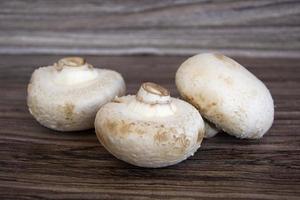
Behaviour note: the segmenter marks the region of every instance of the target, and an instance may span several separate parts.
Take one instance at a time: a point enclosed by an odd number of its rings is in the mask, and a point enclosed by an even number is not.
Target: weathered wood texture
[[[230,55],[237,55],[263,57],[269,56],[294,57],[299,57],[300,53],[300,0],[294,0],[194,0],[122,0],[106,0],[102,1],[80,0],[27,1],[15,0],[1,0],[0,5],[0,53],[5,54],[31,53],[44,54],[56,54],[61,53],[74,54],[191,54],[204,51],[217,50]]]
[[[222,134],[203,142],[201,149],[192,157],[177,165],[161,169],[143,169],[129,165],[116,159],[105,150],[97,140],[93,130],[76,133],[61,133],[49,130],[41,126],[30,116],[26,106],[26,87],[31,73],[36,67],[52,63],[59,57],[55,56],[31,56],[0,56],[0,63],[0,199],[128,199],[213,199],[281,199],[295,200],[300,198],[300,66],[300,59],[262,59],[238,58],[237,60],[249,67],[248,69],[262,79],[270,89],[274,97],[276,108],[274,125],[264,138],[260,140],[241,140]],[[129,93],[134,93],[142,81],[154,81],[168,87],[174,96],[178,96],[174,84],[174,75],[178,65],[186,58],[182,57],[155,57],[151,56],[117,57],[108,57],[88,56],[87,59],[96,66],[104,66],[117,70],[123,74],[126,80]]]

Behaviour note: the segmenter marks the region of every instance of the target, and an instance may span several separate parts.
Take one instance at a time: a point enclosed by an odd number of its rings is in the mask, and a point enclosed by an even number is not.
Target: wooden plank
[[[116,54],[193,54],[201,51],[218,50],[230,55],[255,56],[265,57],[269,56],[294,57],[299,57],[300,53],[300,19],[300,2],[296,0],[262,0],[240,1],[233,0],[219,1],[215,0],[211,1],[202,0],[198,1],[187,0],[163,1],[154,0],[150,1],[144,1],[128,0],[120,2],[116,0],[110,1],[85,1],[81,0],[71,1],[32,1],[26,2],[18,0],[5,0],[0,2],[0,54],[22,54],[26,53],[45,54],[49,53],[54,54],[60,53],[69,54],[102,54],[107,55]]]
[[[93,130],[79,132],[75,134],[54,132],[41,126],[30,116],[26,106],[26,86],[33,70],[37,67],[52,63],[62,56],[43,56],[39,55],[7,56],[1,55],[0,60],[0,174],[0,199],[140,199],[225,199],[300,199],[300,135],[298,134],[300,127],[300,59],[268,58],[237,58],[237,60],[264,81],[270,89],[275,101],[275,121],[272,128],[262,140],[241,140],[222,134],[204,141],[201,148],[193,157],[177,165],[160,169],[145,169],[132,166],[116,159],[105,150],[97,140]],[[173,96],[178,96],[174,83],[174,75],[178,66],[186,58],[179,56],[127,56],[123,57],[105,56],[86,56],[87,60],[96,66],[104,66],[122,72],[128,87],[128,93],[135,93],[140,83],[144,81],[153,81],[161,84],[170,89]]]

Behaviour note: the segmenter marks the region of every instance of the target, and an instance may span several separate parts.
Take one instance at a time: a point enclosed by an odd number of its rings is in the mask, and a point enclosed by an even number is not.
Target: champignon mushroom
[[[204,134],[204,124],[200,114],[192,105],[182,100],[170,97],[169,91],[161,86],[153,83],[143,83],[136,95],[130,95],[117,98],[112,102],[106,104],[98,111],[95,122],[95,127],[98,138],[102,145],[111,153],[119,159],[137,166],[153,168],[168,166],[181,162],[190,156],[200,147]]]
[[[274,116],[274,106],[272,97],[266,86],[250,72],[238,63],[230,58],[220,54],[203,53],[192,57],[186,60],[179,68],[176,74],[176,84],[181,96],[196,107],[200,112],[202,116],[226,132],[239,138],[248,138],[253,139],[262,137],[272,125]]]
[[[115,71],[104,69],[93,68],[93,66],[85,62],[84,58],[76,57],[68,57],[62,59],[50,66],[37,68],[32,75],[28,88],[28,93],[27,102],[30,112],[40,124],[52,129],[60,131],[75,131],[93,128],[94,120],[97,112],[102,105],[112,100],[116,96],[125,94],[125,84],[121,75]]]

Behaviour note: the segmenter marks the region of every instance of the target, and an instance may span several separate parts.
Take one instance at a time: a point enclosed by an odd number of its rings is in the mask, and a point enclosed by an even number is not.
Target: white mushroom
[[[129,95],[118,98],[102,107],[97,114],[95,122],[95,128],[99,140],[107,150],[119,159],[138,166],[155,168],[172,165],[180,162],[192,155],[199,148],[204,135],[204,123],[198,111],[190,104],[182,100],[170,97],[169,91],[155,83],[143,83],[136,95]]]
[[[102,105],[115,98],[115,96],[122,95],[125,93],[125,84],[123,78],[119,73],[110,70],[93,68],[90,64],[86,63],[84,59],[79,57],[68,57],[60,60],[52,66],[42,67],[34,71],[28,86],[28,93],[27,102],[30,112],[40,124],[52,129],[62,131],[75,131],[93,128],[93,125],[96,114]]]
[[[235,61],[225,56],[218,54],[205,53],[194,56],[188,59],[181,65],[176,74],[176,85],[182,97],[198,108],[202,116],[207,119],[221,129],[230,134],[240,138],[260,138],[266,133],[273,123],[274,113],[274,106],[272,97],[269,91],[263,83],[245,68]]]

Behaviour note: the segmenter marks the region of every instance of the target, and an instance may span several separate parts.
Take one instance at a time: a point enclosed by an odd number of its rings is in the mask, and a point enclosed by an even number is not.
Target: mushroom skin
[[[231,135],[241,138],[255,139],[260,138],[269,130],[273,122],[274,116],[274,105],[272,97],[266,86],[256,77],[250,72],[234,60],[230,58],[220,54],[205,53],[196,55],[186,60],[178,69],[176,75],[176,85],[182,97],[195,106],[199,111],[203,117],[207,119],[221,129]]]
[[[44,126],[59,131],[78,131],[93,128],[96,114],[102,105],[114,99],[115,96],[124,95],[125,91],[125,82],[120,74],[111,70],[94,68],[90,64],[86,63],[84,59],[79,57],[68,57],[62,59],[50,66],[42,67],[39,68],[34,71],[27,89],[27,103],[30,112],[39,123]]]
[[[119,159],[137,166],[143,167],[154,168],[163,167],[176,164],[186,159],[193,154],[199,148],[204,136],[204,123],[198,111],[190,104],[182,100],[170,97],[169,91],[162,87],[152,82],[143,83],[136,95],[130,95],[117,98],[113,101],[105,105],[98,111],[95,122],[95,128],[97,136],[101,144],[112,154]]]

